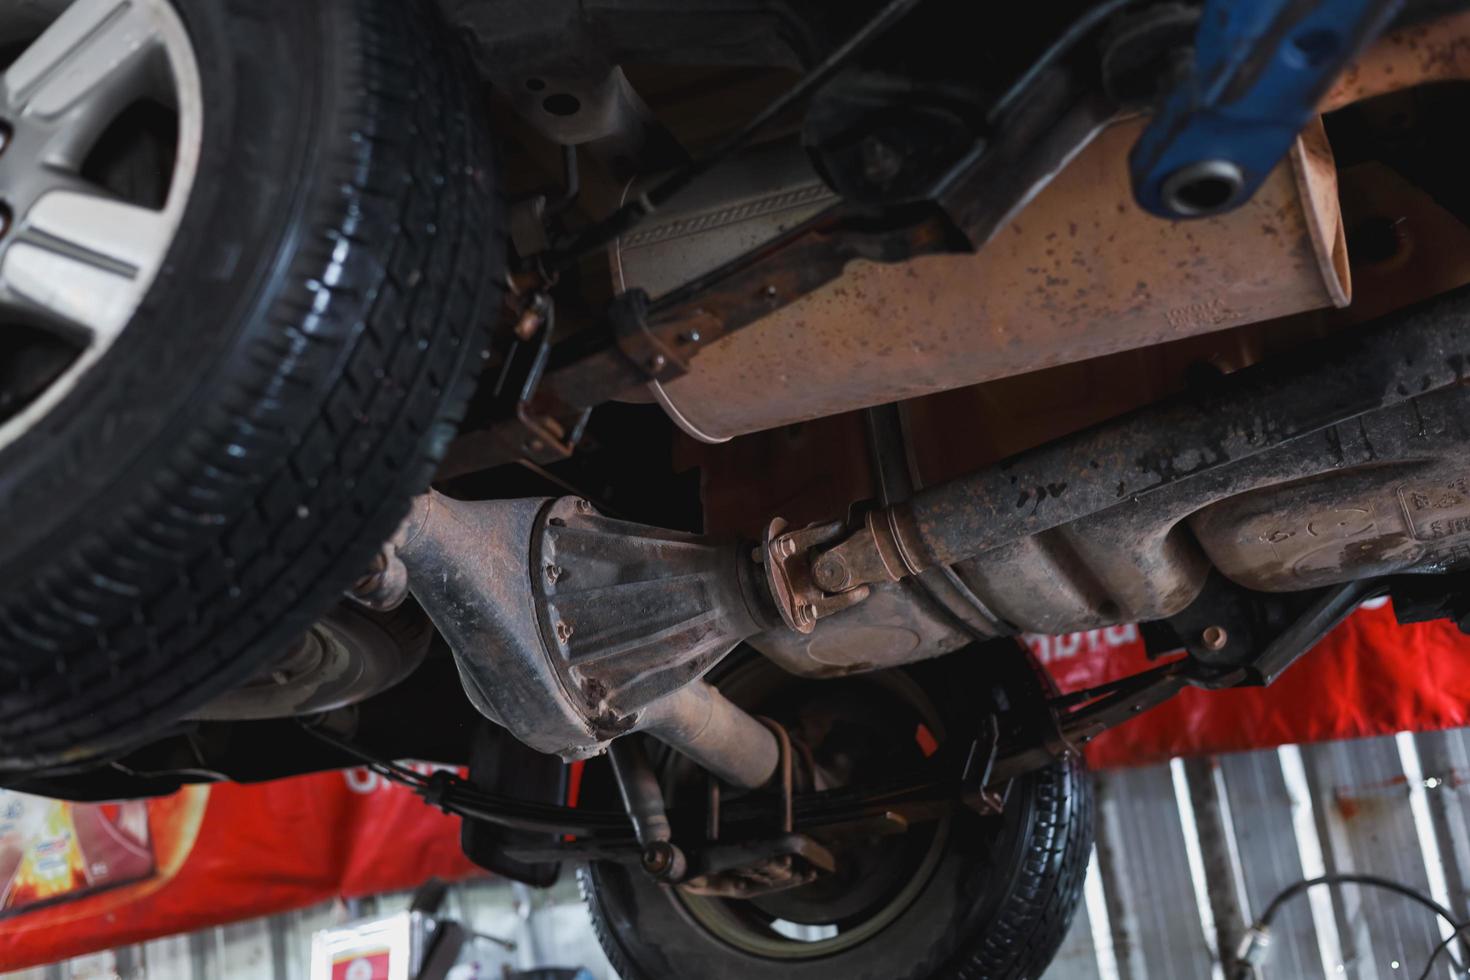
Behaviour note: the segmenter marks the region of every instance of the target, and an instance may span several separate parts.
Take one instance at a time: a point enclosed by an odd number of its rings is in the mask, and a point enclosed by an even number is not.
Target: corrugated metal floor
[[[1470,917],[1470,730],[1295,747],[1099,774],[1100,830],[1084,906],[1047,980],[1210,980],[1223,976],[1215,950],[1233,949],[1243,928],[1281,888],[1303,877],[1340,870],[1376,873],[1419,888],[1452,908],[1462,920]],[[1444,932],[1431,913],[1397,896],[1347,887],[1315,890],[1286,907],[1278,919],[1264,976],[1268,980],[1414,980]],[[39,980],[116,977],[128,980],[305,980],[311,932],[353,914],[402,908],[406,896],[387,896],[356,909],[328,906],[145,944],[11,976]],[[571,881],[543,894],[493,882],[469,883],[452,889],[448,911],[484,934],[516,938],[517,950],[503,958],[512,965],[585,965],[601,980],[613,977],[592,936]],[[1433,977],[1456,976],[1444,957]]]

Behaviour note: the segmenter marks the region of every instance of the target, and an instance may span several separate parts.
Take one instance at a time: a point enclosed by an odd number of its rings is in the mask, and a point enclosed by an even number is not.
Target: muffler
[[[926,255],[898,265],[855,261],[840,279],[703,349],[686,374],[651,391],[686,433],[709,443],[748,433],[1320,308],[1348,305],[1351,292],[1335,165],[1320,121],[1302,135],[1292,153],[1246,206],[1223,216],[1185,223],[1164,222],[1134,205],[1126,160],[1144,122],[1133,118],[1107,128],[1003,231],[975,255]],[[835,204],[797,145],[766,147],[713,173],[614,245],[612,260],[616,289],[642,288],[655,298]]]

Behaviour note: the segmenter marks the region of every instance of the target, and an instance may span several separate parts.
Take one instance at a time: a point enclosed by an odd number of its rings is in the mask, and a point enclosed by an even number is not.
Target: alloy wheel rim
[[[165,263],[198,172],[203,121],[202,82],[185,24],[167,0],[74,0],[0,72],[0,342],[0,360],[10,364],[0,379],[0,451],[35,427],[103,360],[127,327]],[[145,136],[127,130],[152,109],[173,115],[174,145],[156,148],[159,186],[121,191],[90,169],[100,145]]]

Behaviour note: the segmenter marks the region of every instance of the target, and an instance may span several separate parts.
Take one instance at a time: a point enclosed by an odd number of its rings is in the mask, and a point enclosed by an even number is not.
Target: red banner
[[[157,937],[306,906],[337,896],[352,897],[415,887],[430,876],[456,880],[478,872],[459,851],[459,820],[429,807],[408,791],[357,768],[249,786],[226,784],[193,787],[146,804],[102,805],[67,804],[0,792],[0,970],[11,970]]]
[[[458,821],[426,806],[406,790],[361,769],[246,787],[226,784],[193,788],[145,804],[67,805],[0,792],[0,969],[7,970],[307,905],[337,896],[355,896],[413,887],[432,875],[454,880],[475,873],[458,848]],[[1362,608],[1270,689],[1187,693],[1100,738],[1087,749],[1094,767],[1144,764],[1180,755],[1226,752],[1301,742],[1470,725],[1470,642],[1448,622],[1398,627],[1389,608]],[[1027,640],[1065,691],[1088,687],[1150,667],[1133,626]]]

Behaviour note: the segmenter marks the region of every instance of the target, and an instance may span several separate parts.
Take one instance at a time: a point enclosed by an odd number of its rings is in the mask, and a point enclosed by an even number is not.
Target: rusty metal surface
[[[1316,190],[1303,199],[1292,166],[1280,167],[1253,202],[1232,215],[1182,225],[1159,221],[1133,206],[1125,160],[1142,123],[1134,119],[1106,129],[1013,223],[977,255],[922,256],[900,265],[855,261],[842,277],[703,352],[686,376],[664,384],[664,395],[700,433],[717,438],[877,404],[1330,305],[1345,299],[1347,288],[1330,262],[1324,276],[1317,241],[1330,257],[1342,230],[1334,212],[1314,214],[1313,207],[1332,204],[1331,173],[1314,163],[1310,171]]]
[[[658,397],[693,435],[714,439],[920,395],[1311,309],[1346,305],[1351,295],[1342,217],[1337,208],[1335,172],[1320,125],[1304,133],[1289,168],[1283,165],[1247,208],[1223,218],[1174,226],[1143,214],[1133,205],[1126,175],[1127,153],[1142,122],[1119,122],[1103,132],[977,256],[925,255],[898,266],[855,261],[839,279],[770,315],[730,340],[707,347],[689,375],[663,384]],[[1390,35],[1349,69],[1323,102],[1323,112],[1415,85],[1470,77],[1470,14],[1459,14]]]
[[[1356,102],[1423,84],[1470,79],[1470,12],[1453,14],[1432,22],[1403,29],[1384,37],[1343,73],[1324,98],[1320,106],[1321,112],[1328,112]]]
[[[730,785],[750,788],[762,786],[770,780],[780,761],[780,749],[776,738],[765,725],[729,700],[716,687],[698,679],[649,706],[639,718],[639,729],[672,746]]]
[[[1036,534],[1117,511],[1128,525],[1143,519],[1165,527],[1216,500],[1251,489],[1326,472],[1402,459],[1458,455],[1465,430],[1462,381],[1470,358],[1470,334],[1465,325],[1470,293],[1465,288],[1385,318],[1373,327],[1243,371],[1203,390],[1038,448],[972,474],[919,492],[903,509],[920,545],[913,550],[924,566],[956,563]],[[867,527],[855,533],[848,552],[881,550]],[[881,565],[877,558],[849,560],[852,569]]]
[[[1431,569],[1452,561],[1470,539],[1470,492],[1463,464],[1453,458],[1406,464],[1377,466],[1355,473],[1335,474],[1242,495],[1213,505],[1189,518],[1189,526],[1214,565],[1237,583],[1262,591],[1288,591],[1335,583],[1350,575],[1361,577],[1384,575],[1425,563]]]
[[[939,615],[915,592],[913,583],[884,583],[873,587],[867,600],[819,621],[809,634],[796,633],[784,627],[750,637],[748,644],[793,674],[814,677],[832,677],[890,667],[950,653],[972,643],[973,636]]]
[[[741,771],[750,760],[740,750],[758,746],[765,731],[715,693],[701,692],[699,679],[741,640],[781,622],[763,598],[748,551],[734,544],[713,544],[697,536],[609,519],[581,498],[457,501],[432,491],[416,499],[397,546],[414,593],[452,649],[466,693],[475,708],[536,750],[573,759],[597,754],[613,737],[642,728],[660,734],[716,771]]]

